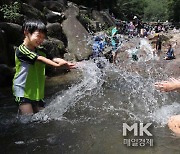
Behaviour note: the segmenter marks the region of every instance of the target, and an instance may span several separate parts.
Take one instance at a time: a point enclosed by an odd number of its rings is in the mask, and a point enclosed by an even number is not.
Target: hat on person
[[[136,16],[135,15],[133,19],[136,19],[138,17]]]

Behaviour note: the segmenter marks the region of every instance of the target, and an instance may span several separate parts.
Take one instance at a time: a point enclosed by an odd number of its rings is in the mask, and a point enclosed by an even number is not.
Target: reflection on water
[[[160,153],[179,153],[180,151],[179,144],[180,142],[179,138],[174,136],[166,126],[167,120],[171,115],[179,114],[180,106],[178,103],[180,96],[176,93],[161,93],[155,90],[153,85],[155,81],[165,78],[163,74],[160,74],[162,68],[156,67],[156,61],[150,53],[150,57],[144,57],[150,61],[154,62],[146,64],[141,61],[136,62],[138,66],[143,65],[146,71],[142,74],[137,71],[128,71],[122,66],[115,67],[108,63],[103,58],[102,61],[107,64],[103,69],[99,69],[92,61],[82,62],[78,69],[82,70],[83,77],[79,83],[71,86],[69,89],[62,92],[57,93],[49,100],[50,102],[43,111],[34,115],[29,122],[18,122],[15,115],[12,114],[5,117],[1,114],[1,148],[3,147],[3,153],[75,153],[79,154],[88,153],[112,153],[116,154],[121,153]],[[153,123],[153,128],[152,132],[154,141],[154,147],[127,147],[123,144],[122,127],[123,122],[133,123],[134,122]],[[0,113],[3,113],[4,108],[0,108]],[[147,52],[151,52],[151,50],[146,50]],[[132,63],[126,62],[130,65]]]

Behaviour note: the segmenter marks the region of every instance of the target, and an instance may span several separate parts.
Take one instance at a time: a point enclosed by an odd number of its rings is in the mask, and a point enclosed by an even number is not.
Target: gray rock
[[[164,71],[166,75],[167,74],[169,76],[173,77],[178,78],[180,77],[180,58],[176,59],[170,60],[164,60],[166,63]]]
[[[47,26],[47,32],[48,30],[47,34],[48,36],[53,37],[59,39],[61,39],[62,32],[62,28],[60,23],[51,23],[53,24],[49,23],[50,24],[47,24],[46,28]]]
[[[58,57],[63,58],[66,51],[64,46],[63,42],[57,39],[53,38],[49,38],[49,39],[44,41],[42,45],[45,49],[47,52],[46,51],[47,57],[48,58],[53,59],[51,58]],[[46,75],[48,76],[52,76],[60,74],[67,72],[67,69],[61,69],[60,67],[60,69],[46,65]]]
[[[76,60],[81,60],[86,59],[90,56],[92,52],[90,46],[87,45],[87,39],[90,37],[89,34],[79,21],[77,20],[76,16],[78,15],[79,11],[79,9],[78,8],[74,6],[70,6],[66,12],[65,13],[65,14],[67,18],[62,24],[62,27],[65,34],[67,38],[68,42],[68,49],[70,53],[73,53],[76,58]]]
[[[7,45],[6,38],[4,30],[1,30],[0,28],[0,48],[1,46],[0,51],[0,63],[3,64],[8,64],[8,58],[7,49]]]
[[[0,23],[0,27],[3,31],[4,30],[6,38],[7,38],[7,43],[13,44],[18,46],[18,45],[22,43],[23,39],[23,34],[21,30],[22,28],[20,25],[11,23],[3,22]]]
[[[75,58],[74,54],[70,53],[65,53],[64,55],[64,59],[68,61],[73,61]]]
[[[57,39],[53,38],[49,38],[49,39],[44,41],[42,45],[47,51],[50,56],[53,57],[63,57],[64,53],[66,52],[65,50],[64,43],[61,41]]]
[[[34,7],[31,6],[25,3],[22,3],[21,8],[21,13],[27,17],[25,18],[32,19],[39,19],[45,22],[45,17],[43,13]]]
[[[56,12],[52,11],[49,10],[46,14],[45,17],[46,15],[47,22],[52,23],[58,22],[60,23],[64,20],[64,16],[65,17],[63,13]]]
[[[32,6],[41,11],[43,11],[44,7],[44,5],[42,4],[43,3],[38,0],[24,0],[24,2]]]
[[[11,86],[12,84],[13,77],[14,73],[13,69],[4,64],[0,64],[0,79],[1,83],[0,81],[0,87],[2,87]]]
[[[49,9],[50,10],[58,12],[61,12],[65,10],[65,5],[56,1],[45,1],[44,0],[43,5]]]
[[[105,23],[103,17],[99,11],[95,10],[93,10],[92,13],[92,18],[97,21],[101,23],[103,26]]]
[[[52,95],[58,91],[63,90],[67,88],[71,85],[79,82],[80,80],[83,76],[82,77],[82,72],[81,72],[77,69],[75,69],[65,74],[62,74],[58,76],[56,76],[49,78],[47,76],[46,81],[45,87],[46,85],[45,92],[47,96],[51,96]]]

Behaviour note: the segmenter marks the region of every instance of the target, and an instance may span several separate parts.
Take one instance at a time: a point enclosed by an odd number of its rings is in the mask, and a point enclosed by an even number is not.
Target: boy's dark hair
[[[46,36],[47,30],[45,25],[42,21],[38,20],[29,20],[25,21],[25,22],[22,27],[22,31],[25,32],[23,31],[27,31],[31,34],[36,31],[36,30],[45,34]]]

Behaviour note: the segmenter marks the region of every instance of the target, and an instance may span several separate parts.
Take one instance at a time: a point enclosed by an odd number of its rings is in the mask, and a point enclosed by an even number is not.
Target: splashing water
[[[98,92],[101,87],[103,83],[103,81],[101,78],[102,74],[101,70],[97,67],[95,63],[88,61],[90,62],[85,62],[79,66],[79,69],[82,70],[84,78],[82,79],[81,83],[78,84],[71,87],[61,95],[59,95],[51,101],[50,105],[45,108],[42,112],[40,112],[33,117],[33,119],[39,120],[39,118],[42,119],[46,120],[47,118],[47,117],[51,119],[61,119],[63,114],[67,111],[68,108],[75,105],[78,100],[79,100],[87,95],[92,95],[97,92]],[[46,119],[43,118],[45,115]]]
[[[136,42],[136,44],[137,44],[135,48],[128,49],[127,52],[128,52],[130,56],[130,58],[133,53],[137,55],[139,58],[139,60],[137,61],[142,62],[146,62],[152,60],[159,60],[159,57],[156,55],[154,50],[151,45],[150,45],[148,40],[144,38],[143,38],[139,40],[139,43]],[[144,52],[142,56],[141,53],[141,52]]]
[[[112,115],[118,117],[122,120],[129,121],[152,122],[159,126],[164,126],[167,122],[168,118],[172,115],[177,114],[180,107],[176,102],[179,100],[177,94],[171,94],[161,93],[155,90],[154,85],[157,78],[162,79],[163,74],[161,75],[160,73],[163,69],[156,67],[155,60],[152,65],[146,64],[146,61],[151,61],[157,58],[153,55],[153,50],[146,39],[140,39],[140,43],[139,45],[141,50],[145,50],[147,55],[144,59],[144,63],[141,58],[137,63],[143,63],[145,68],[146,72],[146,77],[143,76],[137,72],[129,72],[124,68],[120,66],[119,68],[112,65],[102,58],[101,60],[105,66],[103,69],[99,69],[95,63],[91,61],[85,61],[78,66],[79,70],[81,70],[83,75],[80,83],[73,85],[67,90],[61,93],[57,93],[51,100],[49,105],[42,111],[34,115],[32,119],[34,121],[38,120],[43,121],[52,119],[59,120],[64,118],[64,113],[69,112],[76,112],[76,105],[81,106],[82,113],[84,109],[89,110],[86,117],[91,118],[94,114],[96,115],[95,119],[103,120],[107,118]],[[70,120],[76,120],[71,117]],[[78,122],[81,119],[76,119]],[[129,52],[133,50],[130,48]],[[156,74],[155,76],[152,74]],[[169,95],[171,96],[169,99]]]
[[[106,61],[103,61],[106,65],[104,69],[102,70],[97,67],[96,64],[90,61],[82,63],[79,67],[83,74],[83,78],[80,83],[72,86],[67,90],[62,93],[56,94],[55,98],[52,99],[50,104],[42,111],[34,115],[32,119],[35,120],[41,120],[54,119],[59,120],[64,118],[63,114],[67,112],[77,112],[73,110],[77,105],[83,107],[79,109],[84,109],[89,110],[86,116],[90,118],[95,113],[96,119],[102,120],[107,118],[112,115],[118,117],[122,120],[128,121],[153,122],[158,126],[163,126],[166,124],[169,117],[174,114],[177,114],[180,107],[173,98],[177,98],[176,94],[170,101],[168,95],[160,92],[156,91],[153,85],[155,81],[150,72],[147,72],[148,76],[146,78],[142,76],[136,72],[128,72],[122,67],[118,68],[113,66]],[[153,69],[157,71],[155,66],[145,65],[146,70]],[[71,116],[70,120],[75,120]]]

